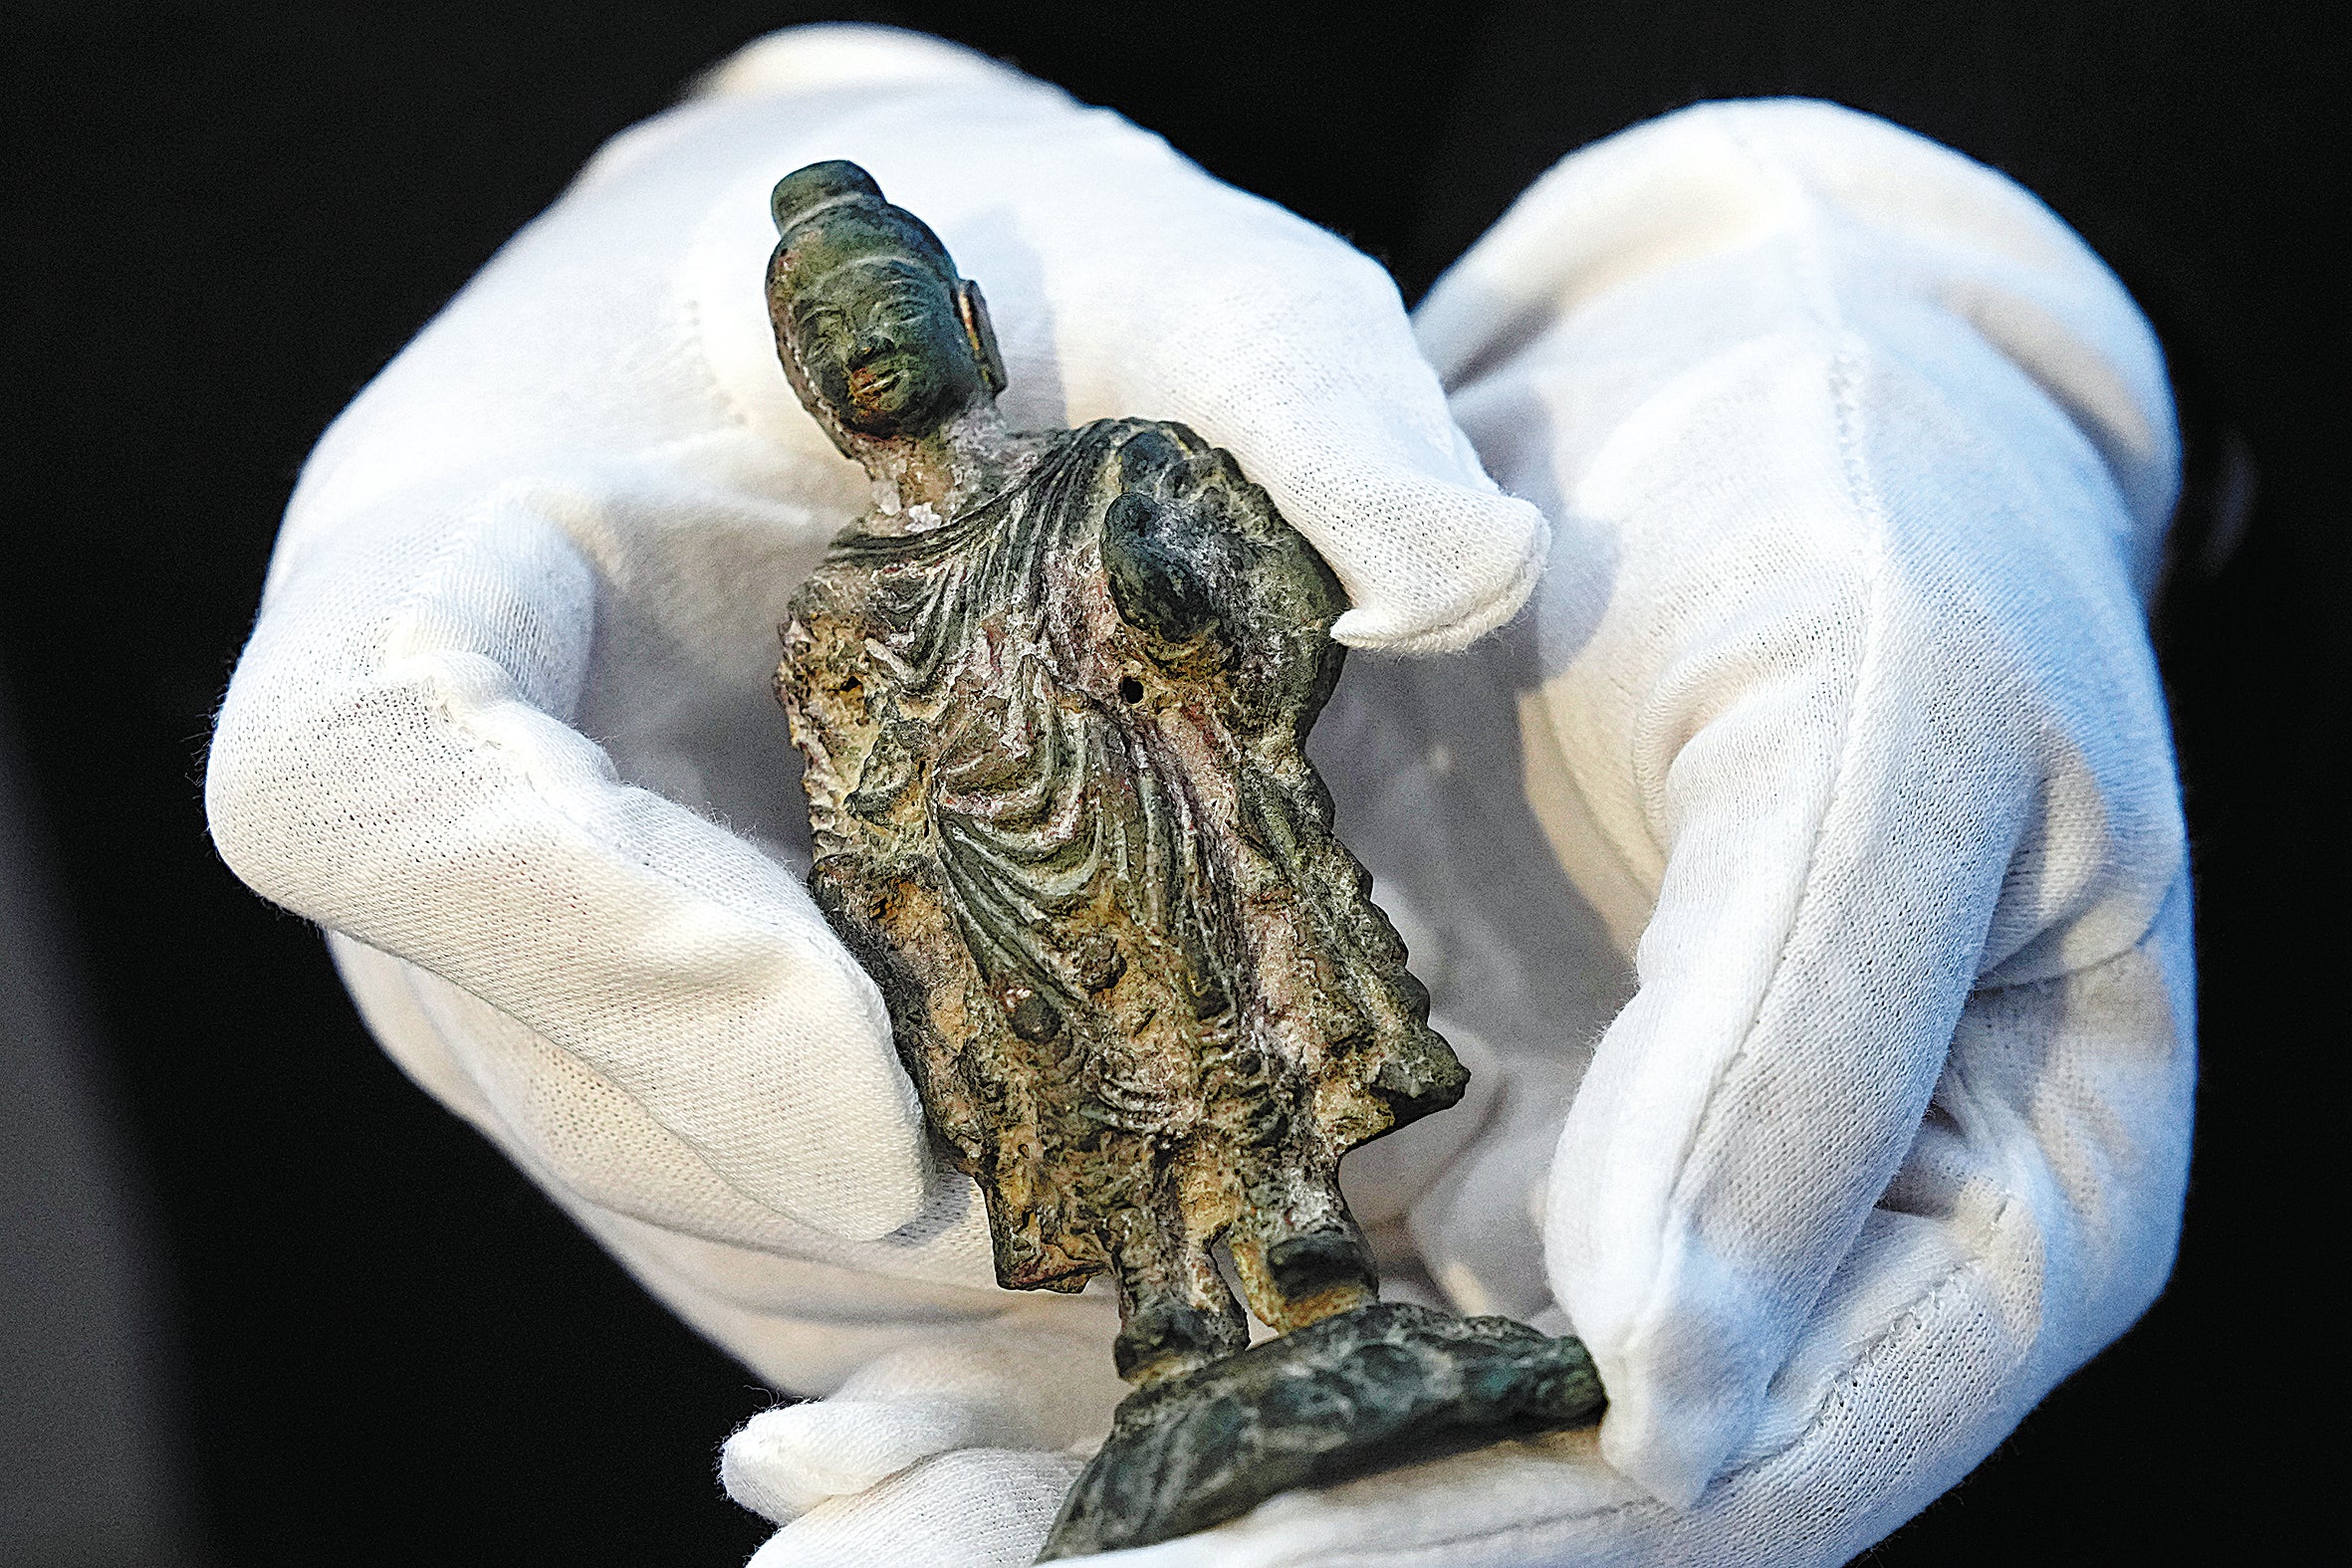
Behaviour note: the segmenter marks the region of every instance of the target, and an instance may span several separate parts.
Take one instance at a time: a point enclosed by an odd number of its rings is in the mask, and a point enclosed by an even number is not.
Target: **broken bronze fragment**
[[[1400,1424],[1504,1436],[1592,1419],[1599,1402],[1581,1347],[1512,1326],[1506,1355],[1491,1321],[1377,1306],[1372,1261],[1336,1186],[1346,1150],[1459,1099],[1468,1075],[1427,1019],[1428,1001],[1360,866],[1332,832],[1330,799],[1302,748],[1342,663],[1327,630],[1346,602],[1328,566],[1227,455],[1178,423],[1109,418],[1072,431],[1013,432],[995,407],[1005,377],[983,300],[921,220],[889,204],[864,170],[838,160],[802,168],[777,184],[768,297],[784,369],[807,409],[873,480],[875,509],[841,535],[793,602],[776,686],[801,752],[817,851],[811,887],[833,927],[877,983],[933,1129],[984,1193],[1001,1284],[1073,1291],[1106,1270],[1118,1286],[1118,1371],[1139,1386],[1058,1526],[1048,1556],[1159,1539],[1236,1515],[1277,1490],[1394,1463]],[[1140,1482],[1140,1468],[1201,1448],[1257,1390],[1281,1390],[1293,1418],[1251,1417],[1250,1430],[1303,1460],[1253,1465],[1202,1490]],[[1252,1313],[1280,1333],[1332,1324],[1256,1350],[1211,1248],[1224,1244]],[[1306,1443],[1295,1412],[1312,1410],[1324,1427]]]

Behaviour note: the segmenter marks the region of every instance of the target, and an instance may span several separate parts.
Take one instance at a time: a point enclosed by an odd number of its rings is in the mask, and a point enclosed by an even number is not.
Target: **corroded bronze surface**
[[[1103,1452],[1115,1461],[1090,1463],[1066,1498],[1039,1562],[1160,1542],[1221,1522],[1281,1490],[1326,1482],[1472,1446],[1583,1424],[1596,1416],[1602,1403],[1599,1383],[1583,1346],[1499,1317],[1460,1318],[1415,1304],[1377,1304],[1329,1319],[1132,1396],[1120,1405]]]
[[[811,886],[834,928],[877,982],[933,1129],[984,1191],[1001,1283],[1071,1291],[1106,1269],[1119,1287],[1118,1368],[1137,1384],[1053,1529],[1046,1559],[1157,1541],[1231,1518],[1282,1489],[1366,1473],[1428,1451],[1596,1420],[1602,1397],[1583,1346],[1508,1322],[1377,1303],[1370,1259],[1335,1183],[1346,1150],[1460,1097],[1467,1074],[1427,1021],[1428,1001],[1360,866],[1332,834],[1330,801],[1302,747],[1341,667],[1328,629],[1344,602],[1331,571],[1227,455],[1179,424],[1120,418],[1060,432],[1011,432],[994,406],[1005,379],[983,302],[922,223],[886,202],[864,171],[837,161],[800,169],[777,185],[769,298],[784,368],[807,408],[874,480],[875,509],[839,537],[793,602],[776,686],[801,752],[818,853]],[[1255,1349],[1210,1248],[1223,1242],[1255,1315],[1287,1336]]]
[[[876,509],[842,535],[794,601],[777,686],[803,755],[818,857],[811,883],[830,922],[877,981],[932,1124],[985,1194],[1002,1284],[1071,1290],[1107,1268],[1120,1289],[1119,1370],[1141,1384],[1189,1372],[1246,1345],[1245,1322],[1210,1253],[1222,1237],[1258,1318],[1285,1332],[1373,1301],[1373,1270],[1335,1183],[1344,1151],[1460,1097],[1466,1072],[1426,1020],[1427,1001],[1361,867],[1332,833],[1330,801],[1302,747],[1341,666],[1327,629],[1345,602],[1331,571],[1227,455],[1179,424],[1122,418],[1045,434],[1009,431],[994,406],[1003,378],[983,302],[930,233],[853,165],[827,162],[780,182],[769,295],[784,366],[807,407],[875,480]]]

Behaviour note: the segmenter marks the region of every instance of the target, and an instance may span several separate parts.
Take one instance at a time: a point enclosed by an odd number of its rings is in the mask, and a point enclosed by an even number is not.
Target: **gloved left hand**
[[[1065,1445],[1100,1429],[1115,1398],[1108,1301],[999,1291],[974,1185],[930,1169],[920,1107],[893,1051],[881,999],[810,899],[797,760],[770,688],[784,607],[830,538],[871,502],[866,480],[799,406],[779,365],[763,291],[774,181],[805,162],[850,156],[934,226],[991,300],[1012,381],[1002,405],[1025,428],[1135,414],[1185,420],[1235,453],[1334,566],[1352,601],[1334,631],[1360,647],[1457,647],[1522,603],[1543,550],[1541,515],[1494,487],[1453,422],[1388,277],[1340,240],[1201,172],[1147,132],[968,51],[891,29],[819,27],[778,34],[727,62],[683,104],[617,139],[367,387],[319,445],[289,507],[255,628],[219,716],[205,787],[222,856],[261,893],[329,928],[338,965],[378,1038],[412,1076],[506,1151],[677,1312],[784,1391],[823,1394],[876,1359],[927,1355],[931,1383],[1029,1389],[1040,1409],[975,1422],[924,1414],[923,1441]],[[833,1425],[822,1488],[857,1490],[919,1452],[900,1436],[856,1447]]]

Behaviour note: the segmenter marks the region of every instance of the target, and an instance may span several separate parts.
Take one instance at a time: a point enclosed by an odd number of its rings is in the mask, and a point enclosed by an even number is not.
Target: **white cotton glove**
[[[255,889],[323,925],[366,1019],[406,1070],[499,1143],[675,1309],[785,1390],[817,1392],[943,1325],[1069,1324],[1094,1336],[1085,1408],[1097,1432],[1112,1400],[1109,1303],[997,1291],[975,1188],[929,1170],[919,1105],[893,1053],[881,1001],[805,894],[808,842],[795,754],[769,688],[787,602],[829,539],[869,503],[864,479],[796,403],[777,360],[763,295],[773,182],[811,160],[851,157],[936,229],[991,300],[1012,381],[1004,406],[1017,427],[1134,414],[1183,420],[1235,452],[1334,565],[1353,600],[1336,633],[1362,646],[1455,647],[1520,606],[1546,546],[1540,514],[1495,489],[1452,420],[1386,275],[1343,243],[1271,205],[1219,184],[1132,125],[960,49],[886,29],[815,28],[764,40],[719,69],[689,102],[614,140],[550,211],[517,237],[337,421],[302,476],[212,747],[206,800],[220,853]]]
[[[1505,1081],[1474,1142],[1410,1205],[1405,1224],[1428,1271],[1465,1309],[1502,1309],[1585,1336],[1613,1401],[1599,1431],[1506,1446],[1275,1501],[1214,1532],[1093,1561],[1157,1568],[1257,1565],[1837,1564],[1888,1532],[1982,1458],[2043,1393],[2138,1316],[2170,1270],[2188,1162],[2194,1032],[2189,881],[2165,713],[2142,618],[2175,486],[2176,439],[2157,345],[2115,280],[2056,218],[2002,177],[1880,121],[1818,104],[1770,103],[1693,109],[1577,153],[1536,185],[1431,294],[1416,327],[1496,475],[1555,519],[1552,562],[1529,615],[1459,659],[1353,664],[1315,747],[1335,784],[1341,829],[1447,953],[1431,980],[1456,1034],[1489,1040]],[[830,1530],[953,1515],[1011,1461],[993,1449],[960,1471],[933,1459],[806,1524]]]

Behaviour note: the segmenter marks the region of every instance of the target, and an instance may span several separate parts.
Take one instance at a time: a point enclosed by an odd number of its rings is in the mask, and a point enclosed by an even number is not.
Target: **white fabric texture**
[[[2186,835],[2144,609],[2176,484],[2176,440],[2159,352],[2128,297],[2072,234],[2012,184],[1915,136],[1824,105],[1768,104],[1693,111],[1595,147],[1540,182],[1432,295],[1418,325],[1464,422],[1505,481],[1561,520],[1555,570],[1529,629],[1542,678],[1533,700],[1584,819],[1558,835],[1639,893],[1638,993],[1604,1037],[1575,1099],[1549,1180],[1547,1273],[1613,1391],[1602,1454],[1657,1494],[1684,1504],[1758,1439],[1760,1410],[1836,1272],[1932,1269],[1960,1284],[2014,1247],[1986,1290],[2015,1367],[1987,1381],[1969,1460],[2032,1398],[2138,1315],[2169,1269],[2186,1166],[2192,1038]],[[1549,237],[1621,232],[1605,257]]]
[[[933,224],[995,307],[1019,424],[1126,413],[1182,418],[1235,452],[1343,576],[1351,641],[1451,658],[1356,657],[1313,743],[1340,814],[1474,1074],[1475,1102],[1352,1156],[1344,1176],[1395,1289],[1583,1333],[1613,1399],[1600,1432],[1508,1446],[1273,1502],[1216,1532],[1102,1561],[1298,1564],[1837,1563],[1965,1474],[2051,1385],[2132,1321],[2168,1273],[2184,1189],[2194,1051],[2189,883],[2169,738],[2143,619],[2178,466],[2163,367],[2145,324],[2095,256],[2013,183],[1878,120],[1812,103],[1702,106],[1575,153],[1527,193],[1406,324],[1378,269],[1322,233],[1208,180],[1128,125],[943,44],[877,30],[825,28],[767,39],[712,73],[703,97],[622,136],[339,420],[304,475],[216,740],[207,795],[221,852],[260,891],[323,923],[368,1023],[412,1076],[500,1143],[669,1305],[803,1403],[760,1417],[727,1447],[728,1489],[784,1526],[756,1562],[1025,1564],[1112,1402],[1109,1301],[996,1291],[972,1184],[931,1173],[876,1000],[808,904],[790,750],[765,688],[781,606],[863,488],[783,386],[757,294],[768,182],[804,160],[849,155]]]

